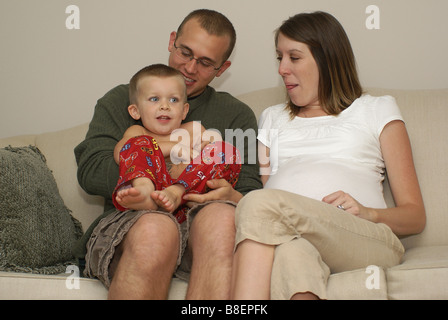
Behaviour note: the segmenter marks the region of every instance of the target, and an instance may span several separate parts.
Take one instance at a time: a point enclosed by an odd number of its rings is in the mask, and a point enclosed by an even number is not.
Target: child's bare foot
[[[129,209],[136,210],[155,210],[159,207],[152,199],[150,195],[154,190],[154,186],[151,180],[144,178],[136,178],[132,183],[132,187],[119,190],[116,195],[116,201],[122,206]]]
[[[182,197],[185,192],[185,189],[182,185],[177,184],[170,186],[165,189],[152,192],[151,195],[152,200],[159,206],[159,208],[170,213],[174,212],[179,206],[181,202]]]

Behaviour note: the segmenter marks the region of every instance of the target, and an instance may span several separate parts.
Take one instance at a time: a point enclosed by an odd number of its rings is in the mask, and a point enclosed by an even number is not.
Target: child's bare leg
[[[143,178],[132,179],[132,187],[122,189],[118,191],[116,197],[116,201],[122,206],[129,209],[136,210],[156,210],[158,206],[151,197],[151,193],[154,192],[155,188],[153,182],[148,178]]]
[[[168,187],[163,190],[159,190],[152,192],[151,196],[154,201],[159,207],[159,208],[163,210],[171,213],[178,208],[182,200],[182,197],[185,192],[185,187],[180,184],[175,184]]]

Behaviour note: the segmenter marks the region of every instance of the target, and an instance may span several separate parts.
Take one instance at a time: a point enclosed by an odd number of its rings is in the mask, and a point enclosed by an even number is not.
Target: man
[[[129,104],[128,85],[122,85],[113,89],[99,100],[85,140],[74,149],[78,165],[78,179],[81,186],[89,193],[103,196],[106,200],[105,213],[94,222],[74,250],[81,260],[85,254],[87,275],[99,278],[109,288],[109,299],[163,299],[167,297],[173,272],[180,278],[189,280],[187,299],[224,299],[229,298],[235,233],[234,220],[235,205],[246,193],[262,187],[257,163],[249,163],[250,153],[255,152],[256,139],[248,139],[241,151],[244,161],[238,182],[234,190],[226,180],[212,180],[208,182],[210,192],[200,195],[193,194],[184,197],[192,207],[187,221],[179,225],[172,215],[163,212],[145,211],[127,211],[120,213],[113,209],[111,195],[118,179],[118,167],[113,158],[114,147],[128,127],[140,123],[130,117],[127,110]],[[207,10],[196,10],[187,16],[177,30],[169,35],[169,65],[179,70],[184,76],[190,108],[185,122],[199,120],[206,129],[218,129],[225,138],[227,129],[256,133],[257,127],[256,119],[250,108],[227,93],[219,93],[207,85],[216,77],[220,76],[232,64],[228,60],[236,40],[234,28],[228,19],[218,12]],[[241,134],[236,139],[235,146],[241,146],[245,139]],[[84,245],[88,239],[86,254]]]

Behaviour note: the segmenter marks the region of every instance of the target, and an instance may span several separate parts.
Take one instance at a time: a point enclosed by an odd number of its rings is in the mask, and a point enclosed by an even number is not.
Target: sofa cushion
[[[72,259],[71,248],[73,244],[82,234],[82,230],[78,221],[72,217],[59,194],[58,188],[51,172],[46,165],[46,160],[40,151],[34,146],[14,148],[9,146],[0,150],[0,270],[52,274],[64,272],[67,264],[73,263]]]
[[[106,300],[108,292],[99,280],[83,278],[76,278],[73,273],[51,275],[29,274],[9,272],[0,272],[0,300]]]
[[[386,275],[384,269],[381,267],[371,266],[371,267],[353,270],[339,273],[331,274],[328,280],[327,287],[328,300],[387,300],[387,288]]]
[[[406,300],[411,299],[415,299],[444,300],[448,299],[448,246],[429,246],[412,248],[406,251],[401,264],[387,270],[388,295],[390,299]]]

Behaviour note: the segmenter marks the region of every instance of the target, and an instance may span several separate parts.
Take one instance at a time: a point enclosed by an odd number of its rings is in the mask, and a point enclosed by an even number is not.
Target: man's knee
[[[192,224],[192,228],[211,228],[215,229],[228,228],[234,228],[235,208],[233,205],[225,203],[215,202],[217,203],[211,203],[206,206],[199,211],[194,218]]]
[[[211,246],[215,244],[220,247],[226,243],[233,246],[235,234],[235,207],[232,205],[224,203],[211,203],[199,211],[193,220],[190,232],[190,244],[207,242]]]
[[[177,254],[179,247],[179,233],[178,228],[173,220],[168,216],[161,214],[154,214],[152,213],[141,216],[130,229],[124,240],[122,249],[138,256],[142,255],[144,256],[151,255],[155,256],[173,253]]]

